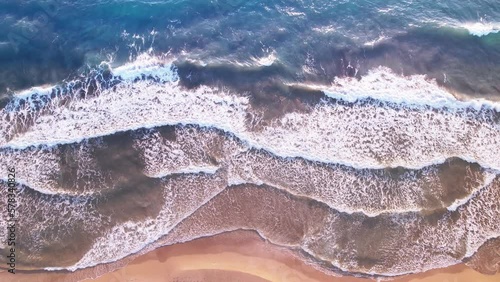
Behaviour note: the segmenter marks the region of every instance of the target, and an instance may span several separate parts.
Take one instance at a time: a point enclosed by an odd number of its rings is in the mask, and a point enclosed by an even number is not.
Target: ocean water
[[[18,191],[18,266],[51,271],[72,271],[118,260],[159,243],[170,244],[239,229],[252,229],[273,243],[292,248],[317,265],[338,272],[361,276],[397,276],[473,260],[479,269],[484,268],[475,252],[485,244],[496,246],[500,232],[500,35],[500,3],[494,1],[171,1],[95,1],[0,1],[0,120],[0,167],[15,167]],[[7,217],[0,217],[0,235],[5,236]],[[0,250],[7,255],[8,245],[2,240]],[[8,174],[0,176],[4,188]]]

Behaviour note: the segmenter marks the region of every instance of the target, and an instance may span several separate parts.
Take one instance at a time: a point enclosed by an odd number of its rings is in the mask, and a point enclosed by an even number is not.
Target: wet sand
[[[0,281],[21,281],[25,282],[38,281],[50,281],[55,282],[83,280],[89,282],[131,282],[135,281],[166,282],[193,282],[204,281],[223,282],[227,281],[236,282],[249,282],[278,281],[291,282],[300,281],[315,282],[320,281],[331,282],[363,282],[374,281],[371,279],[341,276],[332,272],[327,274],[317,268],[302,261],[296,253],[288,249],[276,246],[265,241],[254,232],[246,231],[237,231],[199,239],[185,243],[162,247],[135,258],[125,260],[130,262],[125,266],[121,263],[114,264],[112,268],[123,267],[94,279],[84,279],[93,276],[97,273],[102,273],[102,269],[96,268],[77,271],[73,273],[48,272],[19,273],[14,276],[4,271],[0,272]],[[390,281],[401,282],[467,282],[471,281],[486,282],[500,281],[500,273],[493,275],[484,275],[462,264],[443,269],[439,269],[395,279]]]
[[[275,246],[262,240],[256,233],[247,231],[237,231],[199,239],[186,243],[160,248],[136,259],[126,267],[93,280],[87,280],[100,282],[109,281],[129,281],[124,278],[128,278],[133,281],[247,281],[308,281],[312,282],[321,281],[347,281],[352,282],[365,281],[365,279],[350,278],[341,280],[335,279],[306,264],[291,251],[285,248]],[[214,280],[210,280],[207,270],[218,270],[222,275]],[[225,275],[236,272],[242,275],[237,279],[224,280]],[[261,280],[247,277],[250,275],[261,278]],[[193,279],[201,275],[203,279]]]
[[[136,259],[129,265],[117,271],[104,275],[97,279],[89,279],[88,282],[129,281],[221,281],[281,281],[285,282],[306,281],[314,282],[318,281],[349,282],[375,281],[371,279],[328,275],[311,266],[304,263],[292,253],[264,241],[254,233],[246,232],[232,232],[212,237],[199,239],[186,243],[160,248]],[[462,264],[443,269],[439,269],[391,280],[395,282],[468,282],[472,281],[485,282],[499,281],[500,273],[493,275],[484,275]],[[238,272],[241,276],[229,278],[225,275],[233,275]],[[219,274],[215,277],[209,271],[218,270]],[[247,237],[246,242],[240,241],[242,237]],[[257,276],[263,280],[255,280]]]

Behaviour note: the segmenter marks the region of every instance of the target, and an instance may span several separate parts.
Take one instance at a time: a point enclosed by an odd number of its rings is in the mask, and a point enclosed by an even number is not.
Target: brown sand
[[[149,281],[153,282],[166,281],[215,281],[220,282],[239,281],[243,282],[252,281],[281,281],[293,282],[306,281],[311,282],[330,281],[360,282],[369,280],[349,277],[339,278],[330,276],[306,264],[291,251],[266,242],[254,232],[246,231],[237,231],[199,239],[186,243],[160,248],[136,259],[127,266],[119,270],[87,282],[126,281],[125,277],[131,279],[130,281]],[[214,280],[210,280],[206,273],[207,270],[218,270],[222,273],[241,273],[245,275],[234,279],[225,280],[221,275]],[[203,277],[200,279],[178,279],[187,275],[196,275]],[[254,280],[257,276],[261,280]]]
[[[124,267],[95,279],[86,279],[87,282],[137,282],[141,281],[156,282],[256,282],[272,281],[295,282],[301,281],[308,282],[328,281],[337,282],[368,282],[373,280],[369,279],[350,277],[338,277],[327,274],[304,262],[293,252],[285,248],[279,247],[262,240],[255,232],[245,231],[237,231],[199,239],[184,243],[159,248],[136,258]],[[429,271],[424,273],[411,275],[390,281],[401,282],[492,282],[500,281],[500,273],[493,275],[484,275],[462,264],[447,268]],[[88,270],[69,274],[40,272],[34,273],[20,273],[13,275],[3,271],[0,275],[0,281],[44,282],[69,281],[66,277],[79,280],[90,276]]]

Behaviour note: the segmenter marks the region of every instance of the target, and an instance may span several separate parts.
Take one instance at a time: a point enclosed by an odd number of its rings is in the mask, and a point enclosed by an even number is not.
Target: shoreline
[[[293,282],[297,281],[312,282],[362,282],[377,281],[373,278],[361,278],[350,276],[345,276],[309,263],[298,253],[288,248],[277,246],[262,239],[256,232],[239,230],[196,239],[191,241],[157,248],[150,251],[146,250],[113,263],[93,267],[72,272],[50,272],[46,271],[18,272],[14,277],[5,270],[0,271],[0,280],[27,282],[70,282],[83,281],[87,282],[164,281],[209,281],[220,282],[231,281],[251,282],[274,281]],[[380,278],[379,281],[407,282],[441,282],[445,281],[462,282],[476,281],[485,282],[500,281],[500,272],[493,275],[482,274],[463,264],[459,264],[441,269],[436,269],[421,273],[408,275],[396,278]]]

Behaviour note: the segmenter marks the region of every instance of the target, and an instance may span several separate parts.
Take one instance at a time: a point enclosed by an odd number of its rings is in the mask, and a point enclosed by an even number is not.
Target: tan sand
[[[243,282],[258,281],[309,282],[332,281],[359,282],[370,280],[360,278],[342,277],[335,278],[324,273],[305,263],[292,252],[285,248],[278,247],[262,240],[255,232],[239,231],[199,239],[186,243],[160,248],[136,259],[127,266],[117,271],[105,275],[97,279],[90,279],[86,282],[123,281],[149,281],[153,282],[176,281],[212,281],[222,282],[239,281]],[[218,270],[220,275],[213,279],[205,272],[209,270]],[[238,273],[243,274],[237,278],[233,276],[226,278],[229,273]],[[189,275],[197,275],[196,279],[191,279]]]
[[[343,282],[372,281],[367,279],[348,277],[334,277],[325,274],[290,254],[284,249],[279,248],[265,242],[254,233],[239,231],[196,240],[182,244],[160,248],[137,259],[124,268],[88,282],[127,281],[214,281],[222,282],[229,281],[260,281],[247,275],[259,277],[265,281],[286,281],[290,282],[301,281],[334,281]],[[488,282],[500,281],[500,273],[496,275],[484,275],[462,264],[444,269],[440,269],[392,280],[398,282]],[[224,276],[224,273],[242,273],[239,278]],[[207,274],[207,270],[221,270],[216,277]],[[241,237],[246,237],[243,242]]]
[[[237,231],[199,239],[189,242],[159,248],[136,258],[124,267],[95,279],[86,279],[85,282],[137,282],[141,281],[154,282],[250,282],[278,281],[295,282],[301,281],[308,282],[324,281],[329,282],[370,282],[370,279],[350,277],[334,277],[335,273],[326,274],[318,269],[304,262],[293,252],[285,248],[279,247],[262,240],[255,232],[245,231]],[[495,282],[500,281],[500,273],[493,275],[483,275],[462,264],[448,268],[429,271],[424,273],[411,275],[390,281],[401,282]],[[57,282],[81,280],[85,277],[90,277],[93,270],[89,269],[69,274],[40,272],[36,273],[19,273],[15,275],[4,272],[0,272],[0,281],[24,282],[45,281]]]

